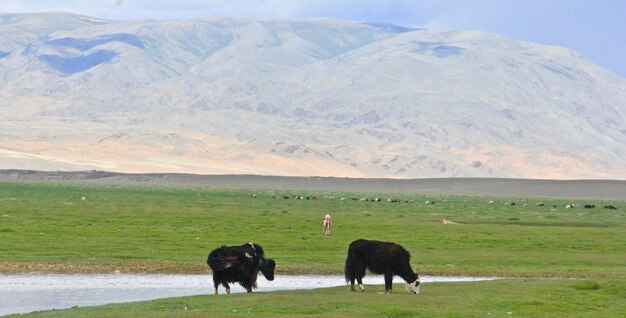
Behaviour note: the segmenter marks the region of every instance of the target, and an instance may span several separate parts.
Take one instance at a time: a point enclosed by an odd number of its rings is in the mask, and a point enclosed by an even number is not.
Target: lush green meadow
[[[503,198],[409,195],[395,197],[407,203],[369,202],[352,201],[351,197],[390,198],[391,194],[256,192],[257,198],[250,198],[253,191],[192,188],[136,187],[0,182],[0,263],[0,272],[11,272],[29,270],[66,272],[111,271],[207,273],[206,256],[211,250],[224,244],[233,245],[253,241],[263,245],[268,257],[275,258],[280,273],[342,273],[348,244],[355,239],[364,238],[399,242],[412,253],[412,265],[422,273],[432,275],[469,275],[587,277],[626,277],[626,201],[572,200],[549,198]],[[323,237],[320,220],[325,213],[333,214],[332,236]],[[319,195],[321,200],[284,200],[282,195]],[[442,225],[437,222],[444,218],[460,223],[456,225]],[[584,203],[593,203],[600,208],[582,209]],[[604,204],[614,204],[619,210],[602,209]],[[576,209],[564,209],[567,203],[576,203]],[[540,201],[544,203],[543,208],[535,205]]]
[[[215,247],[255,241],[265,248],[267,256],[275,259],[279,273],[342,273],[348,244],[359,237],[399,242],[412,253],[412,266],[427,275],[481,275],[509,277],[526,277],[484,282],[424,284],[420,296],[408,295],[399,284],[394,295],[381,295],[383,286],[370,286],[365,293],[350,292],[348,287],[301,291],[185,297],[133,303],[34,313],[38,317],[238,317],[242,316],[377,317],[623,317],[626,307],[626,201],[543,198],[485,197],[380,194],[234,190],[199,188],[173,188],[0,182],[0,272],[110,272],[116,270],[127,272],[209,273],[205,263],[207,254]],[[332,236],[323,237],[320,220],[325,213],[333,214]],[[383,202],[353,202],[352,197],[384,198]],[[321,200],[293,200],[296,195],[320,196]],[[459,223],[455,225],[438,224],[443,218]],[[595,203],[597,209],[582,209],[585,203]],[[604,204],[614,204],[619,210],[602,209]],[[402,203],[385,202],[390,197],[398,198]],[[570,203],[577,204],[575,209],[564,209]],[[536,279],[539,277],[561,277],[557,279]]]

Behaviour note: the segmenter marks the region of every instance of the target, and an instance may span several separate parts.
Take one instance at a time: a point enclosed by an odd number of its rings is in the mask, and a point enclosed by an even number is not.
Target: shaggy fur
[[[391,294],[393,276],[397,275],[403,278],[406,282],[408,291],[416,294],[419,293],[419,279],[418,274],[414,273],[410,265],[410,253],[400,245],[393,243],[359,239],[351,243],[348,250],[348,254],[345,267],[345,274],[346,282],[349,282],[353,291],[355,290],[354,284],[356,279],[361,290],[364,291],[362,279],[365,275],[367,269],[376,274],[383,274],[385,278],[385,291]]]
[[[213,280],[216,295],[218,292],[218,287],[220,284],[224,286],[227,293],[231,293],[229,283],[238,283],[250,293],[252,290],[258,288],[256,283],[259,270],[261,271],[265,278],[271,282],[274,278],[275,261],[271,259],[266,259],[262,247],[255,243],[249,243],[239,246],[223,246],[212,251],[208,256],[207,263],[213,272]]]

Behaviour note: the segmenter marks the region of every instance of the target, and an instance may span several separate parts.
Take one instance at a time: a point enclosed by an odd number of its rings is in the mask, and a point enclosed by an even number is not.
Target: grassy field
[[[425,284],[420,295],[411,295],[403,291],[400,285],[394,287],[400,292],[390,295],[381,294],[385,286],[369,287],[364,293],[350,292],[348,287],[342,287],[313,290],[211,296],[207,295],[164,299],[133,303],[69,309],[60,311],[48,311],[26,315],[30,317],[202,317],[410,317],[616,317],[621,318],[626,310],[626,279],[577,280],[541,279],[520,279],[465,283],[435,283]]]
[[[176,298],[134,303],[34,313],[34,317],[239,317],[243,316],[374,317],[623,317],[626,307],[626,201],[537,198],[402,195],[400,203],[352,201],[367,195],[358,193],[302,193],[258,191],[255,199],[251,198],[252,191],[185,188],[141,187],[0,182],[0,272],[110,272],[114,270],[135,272],[209,273],[205,260],[210,250],[219,246],[255,241],[263,246],[268,257],[276,259],[279,273],[342,273],[348,244],[359,237],[399,242],[412,253],[412,265],[425,275],[495,275],[505,277],[524,277],[485,282],[424,284],[420,296],[409,295],[398,285],[394,295],[380,295],[383,286],[370,286],[365,293],[352,293],[345,287],[316,290]],[[333,214],[334,224],[331,237],[322,236],[320,221],[325,212]],[[321,200],[301,200],[273,198],[296,194],[321,196]],[[437,222],[444,218],[455,221],[458,225],[442,225]],[[388,194],[367,194],[369,198],[390,198]],[[598,209],[582,209],[585,203],[594,203]],[[604,204],[614,204],[619,210],[602,209]],[[575,209],[564,209],[569,202],[577,205]],[[536,279],[539,277],[561,277],[557,279]]]
[[[412,265],[422,273],[432,275],[481,275],[555,277],[626,277],[626,201],[583,201],[546,198],[503,198],[409,195],[398,198],[413,203],[361,202],[349,199],[365,195],[357,193],[297,193],[321,196],[320,200],[286,200],[272,196],[295,195],[288,192],[258,192],[255,200],[250,191],[213,189],[70,185],[0,182],[0,268],[0,272],[40,271],[57,272],[109,272],[116,269],[133,272],[207,273],[206,256],[211,250],[224,244],[241,244],[252,240],[265,248],[267,256],[275,259],[279,273],[342,273],[348,244],[355,239],[364,238],[399,242],[412,253]],[[334,220],[332,236],[322,236],[320,221],[324,213],[332,213]],[[442,225],[437,222],[445,217],[459,225]],[[582,209],[584,203],[593,203],[600,208]],[[614,204],[619,210],[602,209],[604,204]],[[576,203],[575,209],[564,209],[567,203]],[[544,203],[543,208],[535,205],[540,201]]]

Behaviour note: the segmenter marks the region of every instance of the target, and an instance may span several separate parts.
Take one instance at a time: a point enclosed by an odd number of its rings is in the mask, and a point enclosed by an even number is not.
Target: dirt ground
[[[69,274],[74,274],[78,273],[85,274],[112,273],[135,273],[158,274],[164,273],[181,274],[202,274],[211,273],[211,271],[205,263],[193,264],[165,262],[156,263],[144,262],[122,262],[110,263],[88,262],[81,263],[61,262],[30,262],[8,261],[0,261],[0,274],[42,273]],[[285,275],[306,274],[343,274],[335,269],[325,268],[318,268],[313,271],[309,268],[302,268],[298,266],[292,266],[287,268],[281,267],[276,269],[276,273]]]
[[[160,174],[127,174],[92,170],[72,172],[56,171],[49,172],[28,170],[0,170],[0,180],[29,181],[36,181],[60,183],[123,185],[150,186],[189,187],[236,189],[314,191],[381,193],[464,195],[495,196],[525,196],[575,198],[586,198],[626,200],[626,180],[542,180],[487,178],[437,178],[415,179],[378,179],[319,177],[294,177],[243,175],[204,175],[164,173]]]

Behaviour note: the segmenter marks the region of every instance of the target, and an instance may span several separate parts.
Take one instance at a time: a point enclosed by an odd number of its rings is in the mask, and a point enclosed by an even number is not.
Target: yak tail
[[[345,271],[344,271],[346,283],[350,283],[355,277],[355,271],[353,263],[352,256],[350,251],[348,251],[348,255],[346,260]]]

